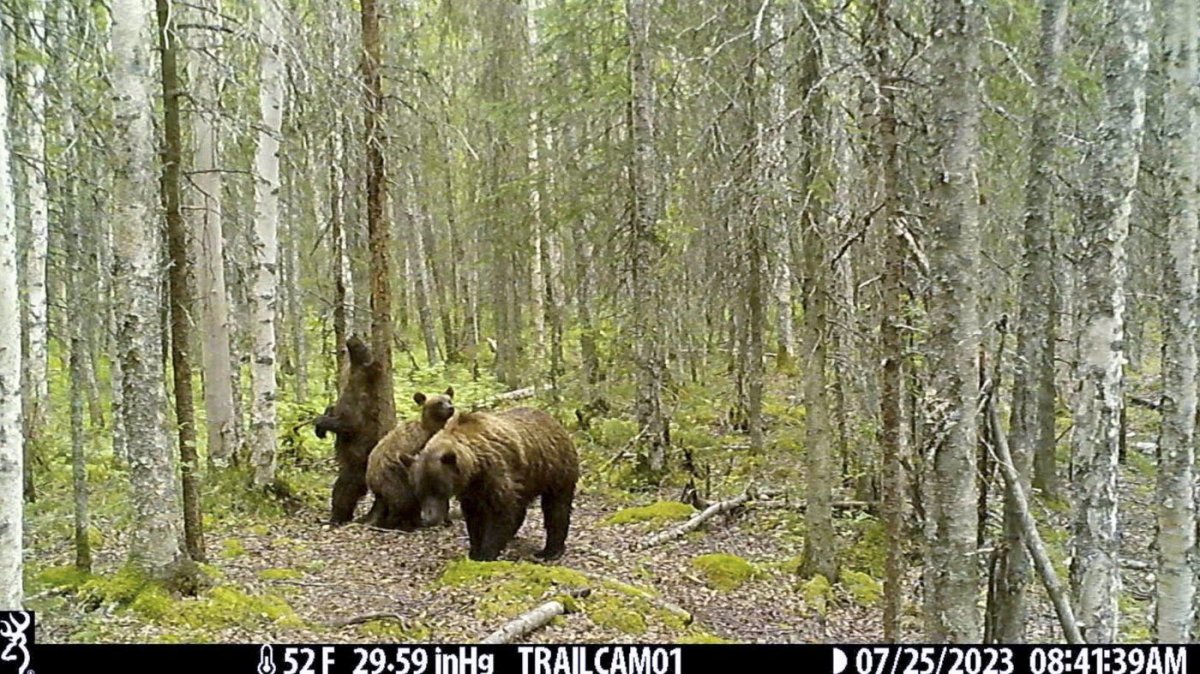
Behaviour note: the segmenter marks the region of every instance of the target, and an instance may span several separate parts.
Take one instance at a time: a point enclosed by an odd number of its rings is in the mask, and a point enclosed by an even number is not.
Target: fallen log
[[[754,508],[775,509],[804,509],[808,506],[806,500],[791,501],[780,499],[752,501],[749,505]],[[831,502],[831,507],[835,509],[850,510],[860,509],[865,510],[872,509],[878,506],[878,501],[840,500]]]
[[[553,387],[550,385],[539,385],[537,386],[531,386],[502,393],[484,399],[473,405],[473,409],[477,410],[491,408],[501,403],[517,401],[533,397],[540,392],[550,391]]]
[[[554,617],[566,613],[567,609],[563,602],[556,600],[552,600],[544,603],[512,620],[480,641],[481,644],[506,644],[535,631],[549,623]],[[583,597],[591,592],[586,589],[570,593],[574,597]]]
[[[703,523],[719,514],[729,511],[750,501],[753,496],[752,491],[748,490],[733,498],[715,503],[681,524],[666,530],[647,536],[637,543],[636,549],[646,549],[680,537],[698,528]]]

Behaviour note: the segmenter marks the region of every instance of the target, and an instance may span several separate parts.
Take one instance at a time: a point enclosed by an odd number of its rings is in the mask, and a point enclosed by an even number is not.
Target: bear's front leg
[[[519,525],[518,512],[509,510],[485,519],[481,544],[477,552],[479,556],[472,558],[481,561],[493,561],[497,559],[512,537],[514,532],[514,525]]]
[[[469,542],[469,547],[468,558],[472,560],[479,560],[479,552],[483,538],[482,533],[484,525],[484,519],[478,507],[471,503],[467,502],[462,502],[462,510],[467,529]]]

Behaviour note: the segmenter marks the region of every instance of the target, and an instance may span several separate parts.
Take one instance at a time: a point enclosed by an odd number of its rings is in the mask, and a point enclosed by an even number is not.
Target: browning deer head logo
[[[8,641],[0,653],[0,662],[11,662],[16,663],[16,674],[26,674],[30,661],[30,654],[28,648],[28,635],[32,622],[32,616],[27,612],[10,612],[0,616],[0,637]]]

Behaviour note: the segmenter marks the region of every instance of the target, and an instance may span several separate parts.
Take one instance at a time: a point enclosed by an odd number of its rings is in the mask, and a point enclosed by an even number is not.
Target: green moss
[[[633,635],[640,635],[645,633],[647,629],[646,620],[638,609],[637,602],[628,602],[625,597],[606,594],[600,594],[593,597],[589,597],[581,602],[585,607],[584,612],[595,625],[616,630],[624,634]]]
[[[661,501],[650,505],[628,508],[616,512],[605,519],[604,524],[626,524],[646,522],[656,522],[656,523],[685,520],[695,513],[695,508],[689,504],[673,501]]]
[[[227,539],[223,541],[220,556],[226,559],[233,559],[245,555],[247,551],[242,542],[238,539]]]
[[[507,561],[481,562],[458,560],[448,565],[437,582],[443,585],[472,587],[476,592],[475,614],[483,621],[514,617],[540,603],[552,598],[562,602],[569,612],[578,612],[597,625],[631,635],[645,634],[652,621],[674,631],[685,628],[685,619],[661,608],[649,599],[654,594],[631,585],[606,579],[596,579],[566,567]],[[590,587],[591,592],[587,597],[575,599],[567,591]]]
[[[842,586],[854,599],[858,605],[866,607],[876,605],[882,597],[882,586],[881,582],[867,574],[856,571],[848,570],[842,572],[839,581]]]
[[[116,604],[123,606],[131,604],[150,583],[148,579],[133,567],[126,566],[110,576],[93,576],[79,586],[78,592],[81,597],[95,605]]]
[[[156,623],[162,621],[174,613],[177,602],[163,588],[155,586],[148,586],[142,591],[129,603],[129,609],[146,619]]]
[[[728,644],[733,642],[712,634],[701,632],[697,632],[684,635],[675,640],[675,644]]]
[[[704,575],[708,585],[718,590],[727,591],[737,588],[760,573],[757,567],[738,556],[724,553],[716,553],[698,556],[692,560],[692,565]]]
[[[422,624],[407,624],[391,620],[374,620],[359,626],[358,630],[359,634],[366,638],[375,640],[382,643],[402,643],[428,640],[432,634],[432,629]]]
[[[48,567],[37,575],[37,582],[53,588],[65,588],[74,589],[81,586],[91,578],[90,574],[80,570],[73,566],[63,566],[59,567]]]
[[[823,574],[817,574],[801,584],[800,591],[807,607],[822,616],[827,613],[829,601],[832,595],[832,586]]]
[[[284,568],[271,568],[261,570],[257,572],[257,576],[261,579],[267,581],[274,581],[297,580],[303,577],[304,573],[296,569]]]

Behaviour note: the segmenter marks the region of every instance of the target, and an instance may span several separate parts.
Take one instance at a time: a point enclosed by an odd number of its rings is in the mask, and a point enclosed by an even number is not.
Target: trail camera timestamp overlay
[[[1002,647],[913,646],[896,648],[870,647],[843,650],[835,648],[833,674],[993,674],[1187,674],[1187,652],[1184,646],[1158,646]]]

